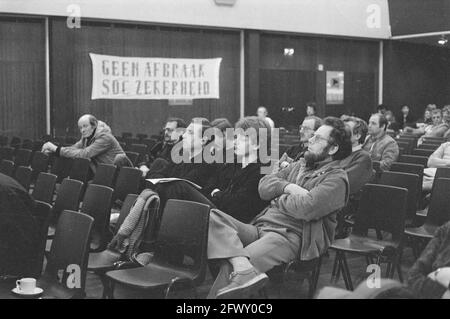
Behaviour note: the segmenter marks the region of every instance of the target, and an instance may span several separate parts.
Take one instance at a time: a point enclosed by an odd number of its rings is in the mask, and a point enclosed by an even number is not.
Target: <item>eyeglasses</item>
[[[320,140],[327,141],[325,142],[329,143],[329,139],[328,139],[316,134],[314,134],[309,140],[310,143],[314,143],[319,141]]]
[[[299,128],[300,131],[313,131],[313,129],[307,126],[304,126],[302,124]]]

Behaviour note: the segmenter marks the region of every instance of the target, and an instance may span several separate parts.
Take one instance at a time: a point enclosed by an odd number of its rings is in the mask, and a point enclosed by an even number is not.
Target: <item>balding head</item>
[[[261,107],[258,107],[257,112],[257,116],[260,118],[264,119],[268,114],[267,108],[263,106],[259,106]]]
[[[84,114],[86,115],[81,116],[78,121],[78,126],[80,131],[83,138],[86,138],[92,135],[94,131],[97,127],[98,122],[96,118],[92,115],[88,114]]]

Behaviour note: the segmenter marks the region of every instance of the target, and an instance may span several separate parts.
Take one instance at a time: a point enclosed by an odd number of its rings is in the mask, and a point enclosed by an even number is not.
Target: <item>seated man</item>
[[[408,285],[420,298],[429,299],[435,298],[450,299],[450,223],[449,221],[437,230],[434,236],[409,271],[407,281]]]
[[[390,169],[392,163],[396,161],[399,155],[399,148],[397,142],[393,138],[386,134],[386,131],[388,123],[384,115],[379,113],[376,113],[371,116],[369,121],[368,130],[369,135],[361,148],[369,153],[373,161],[380,161],[380,168],[382,171]]]
[[[437,150],[433,152],[429,158],[427,164],[428,168],[424,169],[423,188],[423,192],[430,192],[431,190],[437,168],[450,168],[450,141],[445,143],[441,144]]]
[[[266,121],[269,125],[271,128],[275,128],[275,125],[273,120],[269,117],[268,116],[268,111],[266,107],[262,106],[259,106],[257,110],[257,117],[261,119]]]
[[[0,173],[0,273],[0,277],[6,276],[19,277],[27,277],[31,276],[35,277],[39,275],[43,265],[39,263],[38,252],[39,232],[39,226],[32,214],[35,205],[34,201],[27,191],[18,183],[10,177]]]
[[[149,161],[147,162],[141,163],[138,165],[144,176],[149,172],[151,164],[155,159],[160,158],[164,159],[169,162],[171,162],[171,151],[173,147],[180,139],[186,128],[186,124],[183,119],[171,117],[166,122],[164,129],[164,133],[163,140],[155,144],[151,149],[149,153]]]
[[[301,260],[310,260],[318,257],[326,251],[333,239],[336,223],[335,212],[344,206],[348,198],[349,188],[346,174],[339,166],[339,161],[348,156],[351,149],[350,137],[342,121],[336,118],[329,117],[310,139],[308,150],[305,154],[305,158],[276,173],[263,177],[259,184],[260,198],[272,201],[250,224],[245,224],[218,210],[211,210],[208,243],[208,260],[222,263],[221,270],[210,292],[209,297],[228,298],[241,298],[264,285],[267,279],[265,272],[280,264],[292,261],[300,253]]]
[[[361,119],[355,117],[351,117],[343,122],[348,126],[351,133],[352,151],[351,155],[341,161],[341,166],[347,173],[350,189],[350,195],[357,194],[365,184],[369,182],[372,178],[373,174],[372,161],[368,152],[362,149],[362,145],[367,137],[368,129],[366,122]]]
[[[49,153],[53,153],[57,156],[72,158],[86,158],[91,160],[91,168],[94,173],[98,164],[113,164],[121,166],[132,166],[116,138],[111,133],[111,131],[107,125],[99,125],[99,121],[92,115],[87,114],[82,116],[81,116],[78,122],[78,126],[82,136],[81,140],[72,146],[66,147],[57,146],[50,142],[45,143],[42,149],[43,152]]]
[[[299,127],[300,141],[298,145],[291,146],[282,156],[279,164],[280,168],[285,168],[291,163],[298,160],[303,157],[308,147],[308,141],[317,129],[322,125],[322,120],[318,117],[313,115],[311,116],[307,116]]]
[[[444,122],[449,126],[449,128],[444,134],[444,136],[443,136],[446,141],[449,141],[450,139],[450,105],[447,105],[443,107],[442,112]]]

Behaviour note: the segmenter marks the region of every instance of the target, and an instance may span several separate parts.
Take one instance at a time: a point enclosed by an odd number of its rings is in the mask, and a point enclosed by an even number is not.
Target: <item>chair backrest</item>
[[[122,132],[122,138],[126,139],[128,138],[132,138],[133,134],[134,133],[128,132]]]
[[[444,143],[446,141],[444,137],[425,137],[424,135],[423,139],[424,143]]]
[[[64,210],[72,210],[77,211],[79,207],[80,197],[83,185],[83,183],[79,181],[66,178],[62,182],[58,190],[56,199],[54,205],[53,210],[53,214],[57,217]]]
[[[24,149],[33,150],[33,141],[29,139],[24,139],[22,143],[22,148]]]
[[[422,144],[417,148],[422,149],[435,150],[440,146],[440,144],[434,143],[426,143]]]
[[[14,162],[17,167],[20,166],[29,166],[31,161],[32,153],[32,151],[28,149],[17,149],[15,153]]]
[[[397,187],[405,188],[408,190],[407,201],[407,211],[406,216],[410,219],[414,218],[416,214],[419,194],[417,190],[418,188],[418,184],[419,176],[414,174],[405,173],[399,172],[385,171],[381,176],[378,183],[382,185],[396,186]]]
[[[139,154],[140,153],[132,152],[126,151],[128,152],[125,152],[127,157],[129,158],[133,165],[137,165],[138,164]]]
[[[399,140],[398,142],[397,140],[397,143],[400,149],[401,148],[402,148],[406,150],[407,151],[409,151],[410,147],[410,143],[406,141]]]
[[[423,165],[425,167],[427,167],[428,159],[428,157],[412,155],[402,155],[400,156],[398,161],[403,163],[407,163]]]
[[[50,171],[51,173],[56,175],[57,177],[57,183],[61,183],[63,179],[69,176],[73,160],[72,158],[58,157],[56,157],[51,167]]]
[[[392,240],[398,242],[402,241],[404,230],[407,201],[407,189],[392,186],[371,184],[366,184],[363,188],[361,198],[356,216],[353,233],[364,236],[367,234],[368,229],[374,229],[387,232],[392,235]]]
[[[32,180],[36,180],[37,176],[42,172],[47,172],[49,163],[49,156],[42,152],[38,151],[33,154],[33,157],[31,162],[32,176]]]
[[[157,142],[158,141],[152,138],[147,138],[142,141],[143,144],[147,145],[147,149],[150,150]]]
[[[14,148],[19,148],[21,144],[21,139],[18,137],[12,137],[12,138],[10,142],[10,146]]]
[[[41,172],[38,176],[36,181],[32,195],[35,200],[38,200],[49,204],[53,204],[53,196],[55,188],[57,176],[53,174]]]
[[[117,167],[113,165],[107,164],[99,164],[97,167],[94,177],[92,181],[92,184],[107,186],[109,187],[113,187],[117,171]]]
[[[137,194],[128,194],[125,199],[122,205],[118,219],[115,228],[115,232],[117,233],[125,219],[127,217],[138,196]]]
[[[206,272],[209,220],[210,206],[195,202],[171,199],[167,201],[163,214],[156,241],[155,261],[195,271],[198,275],[197,280],[203,281]]]
[[[426,220],[426,223],[429,224],[439,226],[450,220],[450,198],[449,194],[450,186],[450,178],[435,178],[433,185],[433,189],[431,194],[431,198]]]
[[[140,134],[136,134],[136,137],[140,140],[142,141],[143,140],[149,137],[147,136],[149,135],[142,133],[138,133]]]
[[[38,259],[38,263],[36,263],[40,266],[37,270],[36,273],[40,275],[42,271],[45,249],[46,248],[47,236],[50,220],[52,206],[49,204],[41,201],[35,200],[36,205],[34,210],[32,213],[34,217],[37,222],[39,228]]]
[[[412,151],[412,155],[427,157],[427,158],[434,153],[434,150],[428,149],[417,148]]]
[[[0,149],[0,160],[8,160],[13,161],[14,157],[14,153],[15,149],[11,147],[3,147],[1,148]]]
[[[12,177],[14,172],[14,162],[13,162],[9,160],[2,160],[0,164],[0,173],[4,174],[8,176]]]
[[[118,199],[123,201],[128,194],[138,194],[142,173],[139,169],[135,168],[127,167],[122,167],[119,171],[115,186],[114,199]]]
[[[15,174],[15,179],[28,191],[30,187],[31,181],[31,176],[32,172],[31,168],[23,166],[20,166],[16,169]]]
[[[90,160],[85,158],[74,158],[72,162],[72,165],[69,174],[69,178],[77,180],[82,182],[86,184],[88,182],[90,174]]]
[[[106,186],[90,184],[87,189],[81,207],[81,212],[89,215],[94,218],[93,234],[99,241],[99,245],[98,249],[105,249],[108,241],[108,229],[111,211],[113,189]]]
[[[61,214],[56,226],[55,235],[52,244],[45,272],[52,277],[56,277],[61,269],[63,273],[62,283],[65,284],[66,280],[69,275],[68,271],[72,265],[76,265],[80,267],[81,275],[80,281],[81,291],[84,291],[86,278],[91,232],[94,221],[91,216],[79,212],[64,210]]]

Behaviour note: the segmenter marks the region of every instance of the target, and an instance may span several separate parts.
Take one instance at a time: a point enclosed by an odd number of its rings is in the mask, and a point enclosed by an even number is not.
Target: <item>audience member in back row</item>
[[[342,120],[329,117],[310,139],[309,146],[304,158],[275,174],[268,175],[262,178],[259,184],[260,198],[272,201],[250,224],[243,223],[220,211],[211,210],[208,243],[208,258],[221,263],[221,270],[210,291],[209,297],[228,298],[241,298],[261,287],[267,280],[266,272],[278,264],[290,262],[298,256],[299,250],[301,260],[310,260],[318,257],[326,251],[334,237],[336,222],[335,212],[344,206],[348,198],[349,187],[346,174],[339,166],[339,161],[349,155],[351,151],[350,137]]]
[[[415,127],[415,120],[413,116],[410,112],[410,110],[409,106],[405,105],[401,107],[401,115],[399,121],[399,123],[401,127],[401,129],[404,129],[406,127]]]
[[[431,112],[432,114],[432,118],[433,124],[415,129],[410,127],[405,127],[405,131],[421,137],[418,142],[419,146],[422,143],[423,137],[443,137],[446,132],[449,128],[449,125],[445,122],[443,122],[442,116],[442,112],[440,109],[436,109]]]
[[[402,126],[398,123],[397,123],[396,119],[392,111],[386,111],[385,116],[388,122],[387,133],[394,133],[396,136],[402,128]]]
[[[275,126],[274,121],[270,118],[268,116],[268,111],[266,107],[262,106],[259,106],[257,110],[257,117],[261,119],[266,121],[272,129],[276,127]]]
[[[68,147],[57,146],[50,142],[45,143],[43,146],[42,151],[48,153],[53,153],[57,156],[72,158],[86,158],[91,160],[91,168],[94,173],[98,164],[114,164],[120,166],[132,166],[116,138],[111,133],[110,128],[106,125],[99,125],[100,122],[92,115],[88,114],[81,116],[78,122],[78,126],[82,136],[80,141],[73,145]]]
[[[144,176],[150,171],[151,165],[156,158],[161,158],[170,163],[171,161],[171,151],[173,147],[180,139],[186,128],[186,124],[183,119],[171,117],[167,120],[165,125],[164,130],[163,140],[155,144],[152,148],[149,153],[149,161],[146,163],[140,163],[139,168],[143,173]]]
[[[18,277],[38,276],[41,269],[38,256],[39,230],[38,224],[32,214],[35,205],[34,201],[27,191],[16,181],[10,177],[0,173],[0,273],[0,278],[9,276]]]
[[[351,134],[352,150],[352,154],[340,161],[341,167],[347,172],[350,189],[350,195],[353,195],[359,192],[363,186],[371,180],[373,174],[372,161],[368,152],[362,149],[362,145],[366,138],[368,131],[368,127],[365,121],[356,117],[351,117],[345,120],[345,123],[348,127]]]
[[[419,297],[428,299],[435,298],[450,299],[450,221],[439,228],[420,256],[409,271],[407,281],[409,286]]]
[[[440,145],[430,156],[428,160],[427,167],[424,171],[423,184],[423,192],[430,192],[432,188],[433,183],[437,168],[450,168],[450,142],[447,142]]]
[[[297,161],[305,155],[303,154],[307,151],[308,145],[308,141],[312,136],[317,129],[322,125],[322,121],[319,117],[313,116],[307,116],[299,127],[300,141],[299,145],[294,145],[287,149],[285,153],[281,157],[279,163],[280,168],[284,168],[288,166],[291,162]]]
[[[433,124],[432,123],[432,118],[431,114],[432,110],[428,108],[426,108],[424,112],[423,118],[417,120],[416,125],[418,128],[421,127],[422,127]]]
[[[448,141],[450,140],[450,105],[447,105],[443,107],[442,112],[443,116],[443,120],[449,127],[449,128],[444,134],[444,139]]]
[[[393,138],[386,134],[386,131],[388,123],[384,115],[379,113],[376,113],[371,116],[369,121],[368,130],[369,135],[364,143],[362,148],[369,153],[373,161],[380,161],[380,170],[389,170],[392,163],[396,161],[399,155],[399,150],[397,142]]]
[[[264,208],[269,204],[261,199],[258,192],[258,185],[260,180],[263,176],[261,170],[262,165],[259,160],[258,153],[260,145],[259,136],[251,133],[248,129],[253,129],[257,132],[260,129],[266,129],[270,138],[270,128],[266,122],[256,117],[247,117],[237,122],[235,127],[243,131],[236,131],[235,152],[237,159],[237,163],[232,165],[233,170],[229,172],[232,176],[225,176],[221,173],[223,164],[217,164],[216,177],[209,180],[207,185],[204,189],[199,191],[191,185],[182,181],[172,182],[164,185],[163,189],[159,188],[158,194],[162,193],[164,198],[191,200],[209,205],[222,211],[242,222],[249,222]],[[210,143],[215,145],[215,140]],[[267,145],[271,145],[269,140]],[[208,189],[213,189],[210,193]]]

